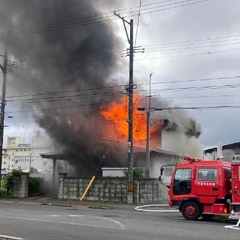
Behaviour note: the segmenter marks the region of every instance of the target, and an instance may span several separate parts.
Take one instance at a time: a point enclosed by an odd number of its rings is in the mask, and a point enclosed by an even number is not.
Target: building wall
[[[158,178],[160,174],[160,169],[162,166],[168,164],[166,165],[172,164],[179,163],[183,161],[183,158],[177,155],[171,154],[162,154],[158,156],[156,156],[151,158],[151,163],[150,165],[151,169],[150,176],[153,178]],[[165,180],[168,182],[171,176],[169,174],[169,170],[167,175],[165,175]],[[173,167],[175,166],[168,167],[172,169],[175,168]]]
[[[224,149],[222,152],[223,159],[226,161],[231,162],[232,160],[233,155],[240,154],[240,148],[238,147],[234,147],[230,149]],[[205,157],[207,159],[217,159],[217,154],[218,156],[217,150],[213,150],[212,152],[206,154]]]
[[[150,161],[151,159],[150,166],[150,177],[153,178],[158,179],[159,177],[160,169],[163,165],[170,164],[174,164],[179,163],[183,161],[183,157],[174,154],[152,151]],[[106,167],[102,168],[102,176],[107,177],[105,176],[119,177],[123,177],[125,176],[123,172],[128,167],[124,168],[119,168],[115,167],[109,168]],[[169,166],[167,171],[165,172],[164,173],[164,179],[166,182],[170,182],[172,170],[174,169],[174,165],[170,166]],[[140,167],[145,171],[146,167]]]
[[[123,170],[127,168],[109,168],[105,167],[107,168],[102,168],[102,176],[105,177],[109,176],[116,177],[123,177],[125,176],[123,171],[125,171]]]
[[[53,168],[53,164],[51,159],[42,159],[42,158],[37,152],[38,149],[31,149],[31,153],[34,153],[30,155],[23,155],[15,156],[14,159],[14,169],[20,169],[24,171],[29,171],[30,167],[31,168],[37,169],[40,172],[44,170],[52,170]],[[34,151],[35,150],[37,151]]]
[[[19,144],[25,144],[25,139],[22,137],[8,137],[7,143],[7,147],[8,149],[10,148],[14,148],[18,147]]]

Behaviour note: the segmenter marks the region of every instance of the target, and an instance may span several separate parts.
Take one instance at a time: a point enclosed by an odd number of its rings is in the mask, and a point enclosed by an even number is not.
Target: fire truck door
[[[196,195],[213,196],[217,196],[218,194],[219,188],[218,190],[217,173],[217,168],[198,168],[197,170],[197,174],[195,182],[196,191]]]

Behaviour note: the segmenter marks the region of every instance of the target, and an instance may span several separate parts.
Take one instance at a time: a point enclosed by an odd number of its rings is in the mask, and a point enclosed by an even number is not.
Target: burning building
[[[90,175],[94,173],[103,156],[106,156],[102,166],[126,166],[127,160],[127,143],[128,125],[126,121],[128,117],[128,96],[120,93],[128,80],[117,73],[127,72],[128,66],[127,60],[120,57],[124,45],[118,34],[118,25],[107,16],[102,16],[102,12],[119,7],[115,1],[106,1],[102,2],[70,0],[66,1],[58,1],[50,0],[45,4],[39,1],[34,1],[19,0],[14,3],[13,14],[8,51],[8,59],[21,60],[18,69],[9,74],[7,98],[11,96],[12,103],[11,108],[20,108],[19,103],[21,103],[21,109],[24,113],[24,118],[20,122],[27,116],[34,119],[39,126],[44,129],[55,143],[55,147],[60,153],[64,152],[64,156],[75,169],[75,175]],[[195,147],[199,149],[197,138],[201,132],[198,125],[182,111],[169,109],[164,111],[152,114],[153,124],[151,128],[151,147],[160,150],[170,151],[180,155],[186,154],[197,155],[194,151]],[[134,98],[134,117],[133,130],[134,146],[144,147],[146,138],[146,113],[135,110],[144,102],[144,97],[135,91]],[[1,6],[0,13],[0,24],[5,40],[8,32],[6,23],[9,16],[7,9],[11,9],[11,5],[8,1],[4,1]],[[162,99],[157,99],[154,103],[163,108],[169,105]],[[14,81],[20,79],[26,81]],[[137,79],[134,80],[137,85]]]

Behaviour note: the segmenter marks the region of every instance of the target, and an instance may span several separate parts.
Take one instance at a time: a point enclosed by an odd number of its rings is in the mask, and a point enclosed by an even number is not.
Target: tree
[[[35,168],[31,167],[29,173],[32,174],[38,174],[40,172]]]

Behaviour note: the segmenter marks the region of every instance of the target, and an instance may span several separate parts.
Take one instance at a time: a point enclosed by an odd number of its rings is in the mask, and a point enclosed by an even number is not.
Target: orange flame
[[[106,127],[107,129],[107,136],[115,139],[119,141],[121,141],[123,138],[128,136],[128,124],[126,120],[128,119],[128,96],[124,95],[121,99],[120,103],[112,102],[108,108],[109,109],[103,109],[100,111],[101,113],[108,122]],[[141,97],[138,93],[134,93],[133,96],[134,103],[133,106],[133,139],[138,141],[141,140],[145,140],[146,138],[146,131],[147,117],[145,112],[141,112],[137,110],[137,107],[138,109],[141,98]]]

